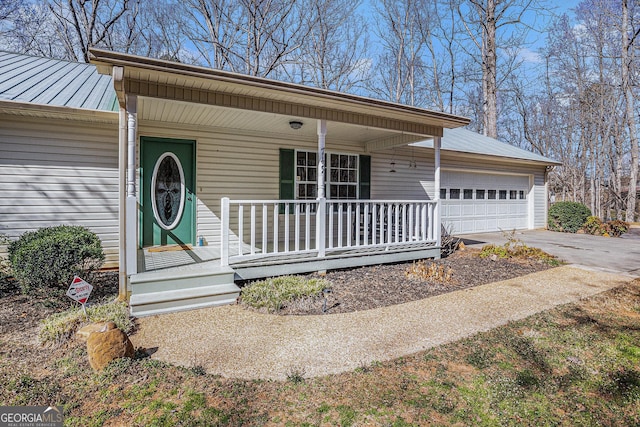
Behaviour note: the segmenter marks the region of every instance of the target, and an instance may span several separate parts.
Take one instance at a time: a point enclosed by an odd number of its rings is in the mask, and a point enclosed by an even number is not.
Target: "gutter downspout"
[[[112,70],[113,83],[119,105],[118,149],[118,198],[119,202],[118,216],[119,228],[118,233],[119,237],[118,242],[119,256],[118,260],[119,270],[119,286],[118,299],[122,301],[128,301],[128,295],[127,287],[128,283],[127,267],[126,232],[126,190],[127,140],[126,101],[124,93],[124,68],[115,66]]]
[[[119,205],[118,215],[119,225],[119,289],[118,300],[125,301],[128,299],[127,290],[127,274],[126,251],[126,186],[127,142],[127,131],[126,112],[125,108],[120,107],[119,112],[119,144],[118,177]]]

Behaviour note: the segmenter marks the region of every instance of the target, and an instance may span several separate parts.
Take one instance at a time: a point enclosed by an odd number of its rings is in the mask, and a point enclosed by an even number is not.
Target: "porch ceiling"
[[[467,125],[470,120],[459,116],[332,91],[201,67],[95,49],[91,49],[91,60],[101,74],[113,74],[115,88],[121,106],[125,106],[126,95],[206,105],[246,111],[276,114],[281,117],[294,117],[308,119],[320,119],[332,122],[421,136],[442,136],[443,128],[453,128]],[[365,138],[369,141],[387,137],[387,132]],[[394,138],[392,142],[377,143],[376,147],[388,144],[396,144],[401,140]],[[216,110],[200,109],[201,116]],[[403,136],[402,141],[416,139]],[[236,117],[243,116],[241,111]]]
[[[317,120],[296,116],[237,109],[156,98],[140,97],[138,101],[138,119],[142,122],[183,125],[205,128],[213,128],[226,131],[258,132],[267,134],[278,135],[305,140],[317,140]],[[328,121],[327,126],[327,140],[330,144],[331,140],[357,143],[361,144],[366,151],[373,151],[407,144],[413,142],[424,140],[426,136],[409,134],[377,128]],[[290,127],[289,121],[299,121],[303,123],[302,129],[295,130]]]

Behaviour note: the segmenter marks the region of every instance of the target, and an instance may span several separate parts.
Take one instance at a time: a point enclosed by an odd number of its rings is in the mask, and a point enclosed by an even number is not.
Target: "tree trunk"
[[[483,36],[482,84],[484,100],[483,101],[483,120],[484,134],[493,138],[497,138],[497,80],[496,73],[497,63],[496,40],[496,19],[495,15],[496,5],[496,0],[487,0],[485,14]]]
[[[623,13],[622,22],[622,56],[621,60],[622,66],[622,87],[624,94],[626,109],[625,116],[628,129],[631,148],[631,166],[626,209],[626,221],[630,222],[635,221],[636,200],[639,162],[639,150],[634,113],[634,100],[631,86],[629,76],[632,59],[630,52],[630,46],[632,42],[629,40],[628,27],[628,0],[622,0]]]

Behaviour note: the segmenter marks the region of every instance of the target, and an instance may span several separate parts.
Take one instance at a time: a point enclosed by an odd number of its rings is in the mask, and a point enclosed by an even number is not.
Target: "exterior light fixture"
[[[295,130],[299,130],[303,125],[304,124],[300,121],[293,120],[289,122],[290,127]]]
[[[395,164],[396,164],[394,160],[393,159],[390,163],[390,166],[391,168],[389,172],[391,173],[395,173],[396,172],[395,168]]]

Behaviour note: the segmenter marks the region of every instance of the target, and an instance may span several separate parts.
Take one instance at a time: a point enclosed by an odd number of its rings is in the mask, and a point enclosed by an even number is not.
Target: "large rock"
[[[127,335],[116,327],[115,323],[109,321],[103,328],[90,334],[87,340],[87,347],[89,362],[93,369],[99,371],[103,369],[107,364],[116,359],[124,357],[128,357],[132,358],[134,355],[134,348]]]
[[[107,322],[96,322],[98,323],[93,323],[86,325],[79,329],[76,333],[76,339],[81,342],[86,342],[91,334],[98,331],[102,330],[107,324]]]

